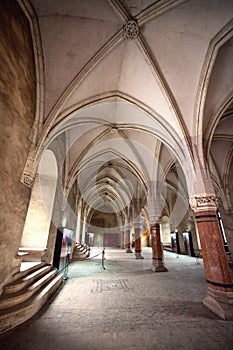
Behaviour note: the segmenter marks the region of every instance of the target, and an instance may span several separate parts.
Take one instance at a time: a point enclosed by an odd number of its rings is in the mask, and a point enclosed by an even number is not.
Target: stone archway
[[[46,150],[43,154],[41,159],[32,189],[30,202],[26,218],[21,244],[22,247],[33,248],[46,248],[51,220],[52,214],[57,183],[58,172],[56,159],[52,151]]]

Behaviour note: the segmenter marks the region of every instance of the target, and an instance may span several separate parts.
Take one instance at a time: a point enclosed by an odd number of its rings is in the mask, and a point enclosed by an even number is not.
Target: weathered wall
[[[58,175],[56,192],[54,202],[51,222],[49,232],[47,244],[47,250],[45,254],[42,259],[44,261],[50,264],[53,262],[53,258],[56,239],[57,233],[57,228],[62,226],[63,211],[65,203],[64,202],[63,190],[64,170],[63,164],[64,164],[66,152],[66,147],[65,134],[60,134],[57,138],[53,140],[51,144],[49,145],[48,149],[52,151],[56,158],[58,169]]]
[[[1,204],[0,219],[0,290],[11,274],[18,260],[13,259],[17,253],[19,247],[29,200],[30,193],[30,189],[26,188],[20,181],[30,146],[30,134],[34,119],[36,99],[35,91],[36,83],[33,50],[29,24],[22,11],[16,1],[12,0],[1,0],[0,5],[0,131],[0,159],[1,163],[0,180],[0,200]]]

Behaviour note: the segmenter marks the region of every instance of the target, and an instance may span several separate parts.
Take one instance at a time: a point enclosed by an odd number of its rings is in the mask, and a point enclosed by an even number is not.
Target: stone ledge
[[[47,248],[39,247],[19,247],[19,251],[18,254],[26,253],[22,257],[22,261],[41,261],[41,259],[47,250]]]

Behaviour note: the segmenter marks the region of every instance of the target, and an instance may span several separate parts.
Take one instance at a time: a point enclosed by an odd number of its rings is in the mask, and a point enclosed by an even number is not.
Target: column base
[[[214,313],[222,319],[225,320],[233,320],[233,292],[227,292],[217,291],[211,290],[210,292],[209,290],[207,295],[203,300],[203,304]]]
[[[129,248],[127,248],[126,251],[126,253],[133,253],[133,251]]]
[[[141,252],[135,252],[135,259],[144,259],[144,258],[141,254]]]
[[[152,264],[152,271],[155,272],[167,272],[168,271],[166,267],[164,266],[153,266]]]

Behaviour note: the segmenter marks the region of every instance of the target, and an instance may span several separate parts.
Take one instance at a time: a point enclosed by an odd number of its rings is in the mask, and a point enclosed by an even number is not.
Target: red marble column
[[[133,206],[134,222],[134,233],[135,247],[134,245],[135,251],[135,258],[138,259],[144,259],[144,257],[142,255],[141,235],[141,218],[142,202],[139,198],[135,198],[133,202]]]
[[[208,288],[207,291],[207,296],[203,301],[204,304],[215,313],[224,319],[233,319],[233,283],[225,251],[218,219],[216,213],[217,206],[216,205],[216,200],[214,196],[196,196],[190,203],[195,213],[196,223],[200,239],[201,247],[206,278]]]
[[[136,224],[138,225],[135,225],[134,229],[135,235],[135,258],[138,259],[144,259],[143,255],[142,257],[142,253],[141,236],[141,229],[140,224]]]
[[[166,267],[164,266],[163,255],[163,250],[161,242],[160,233],[160,225],[159,223],[155,223],[155,224],[151,226],[152,247],[152,270],[155,272],[164,272],[168,271]]]

